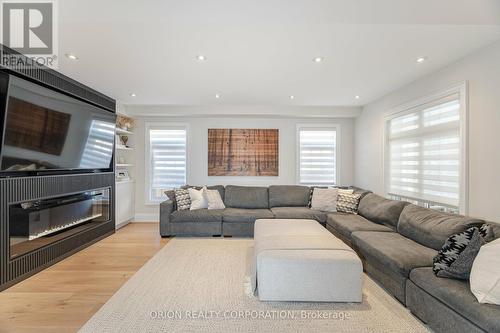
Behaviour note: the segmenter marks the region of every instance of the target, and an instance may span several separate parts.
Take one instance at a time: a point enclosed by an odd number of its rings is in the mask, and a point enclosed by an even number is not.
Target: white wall
[[[500,40],[492,45],[476,52],[432,74],[422,78],[376,101],[365,106],[360,116],[355,121],[355,185],[369,189],[379,194],[384,194],[383,173],[383,135],[384,117],[387,112],[397,106],[440,91],[460,82],[468,81],[469,87],[469,215],[500,222],[500,84]]]
[[[188,183],[195,185],[236,184],[247,185],[296,184],[296,125],[305,123],[336,124],[340,125],[340,154],[339,158],[340,168],[339,183],[343,185],[352,185],[354,178],[353,154],[354,146],[354,118],[337,118],[329,117],[313,118],[314,111],[310,113],[310,117],[285,117],[281,116],[251,117],[242,115],[226,116],[218,116],[200,115],[189,117],[145,116],[137,116],[138,109],[129,107],[126,109],[132,112],[137,120],[135,131],[135,144],[137,148],[135,152],[136,198],[136,218],[150,220],[158,216],[158,205],[146,205],[145,170],[146,161],[145,152],[145,123],[149,121],[168,123],[187,123],[189,127],[188,148]],[[280,140],[279,149],[279,177],[207,177],[208,128],[274,128],[279,129]],[[152,109],[158,110],[158,107],[139,107],[142,113],[149,114]],[[163,111],[167,115],[172,109],[164,106]],[[350,111],[357,112],[355,107]]]

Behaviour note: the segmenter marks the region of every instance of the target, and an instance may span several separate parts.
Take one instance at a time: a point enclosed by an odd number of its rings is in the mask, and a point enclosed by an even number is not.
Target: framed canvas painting
[[[208,129],[208,176],[278,176],[279,172],[279,129]]]

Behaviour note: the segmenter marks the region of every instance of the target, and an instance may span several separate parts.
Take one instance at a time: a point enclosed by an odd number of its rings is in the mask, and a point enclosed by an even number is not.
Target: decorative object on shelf
[[[121,164],[125,164],[126,162],[125,158],[122,156],[120,156],[118,160],[118,163]]]
[[[128,136],[124,135],[120,136],[122,144],[126,147],[128,147],[127,144],[128,140],[129,140]]]
[[[128,170],[124,169],[125,170],[120,170],[116,172],[116,180],[119,181],[126,181],[130,180],[130,176],[129,175]]]
[[[117,127],[126,131],[130,131],[133,129],[134,125],[134,119],[122,115],[118,115],[117,118]]]
[[[279,170],[279,129],[208,129],[208,176],[278,176]]]

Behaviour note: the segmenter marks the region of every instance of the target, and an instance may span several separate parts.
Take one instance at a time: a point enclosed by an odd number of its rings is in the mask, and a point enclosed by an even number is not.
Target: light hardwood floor
[[[37,332],[42,333],[75,332],[138,270],[167,243],[169,239],[163,239],[159,236],[158,223],[131,223],[118,231],[113,235],[89,247],[12,287],[0,293],[0,332]]]

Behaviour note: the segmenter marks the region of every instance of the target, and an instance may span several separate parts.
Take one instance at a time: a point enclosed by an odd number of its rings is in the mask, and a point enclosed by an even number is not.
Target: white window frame
[[[336,134],[335,161],[335,172],[336,184],[331,185],[338,185],[342,184],[340,177],[341,173],[340,171],[341,167],[341,125],[336,123],[322,123],[324,124],[316,123],[302,123],[296,125],[296,154],[295,158],[296,162],[296,185],[304,185],[300,183],[300,130],[335,130]]]
[[[428,104],[454,94],[459,94],[460,108],[459,112],[460,116],[460,174],[459,176],[460,180],[459,184],[460,188],[459,193],[459,210],[460,214],[468,214],[469,206],[469,158],[469,154],[468,118],[469,103],[468,96],[468,82],[464,81],[447,89],[441,91],[421,98],[417,100],[402,105],[395,108],[388,112],[384,118],[383,123],[383,178],[384,192],[386,197],[391,196],[387,191],[387,179],[386,179],[388,167],[387,155],[388,153],[388,138],[387,123],[393,119],[413,112],[417,109],[422,107]],[[407,198],[419,201],[421,199]]]
[[[152,201],[150,197],[151,171],[151,158],[150,141],[150,137],[149,132],[156,129],[161,130],[179,130],[181,129],[186,131],[186,182],[188,181],[190,174],[189,154],[190,136],[190,131],[188,123],[175,123],[157,122],[149,121],[145,123],[145,192],[145,205],[159,205],[162,201]]]

